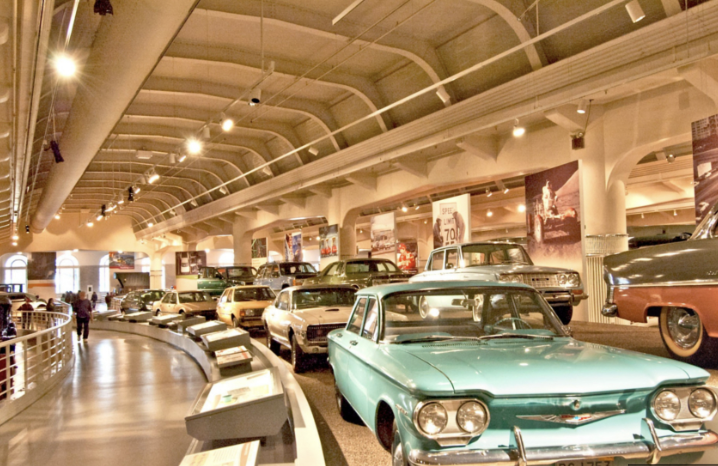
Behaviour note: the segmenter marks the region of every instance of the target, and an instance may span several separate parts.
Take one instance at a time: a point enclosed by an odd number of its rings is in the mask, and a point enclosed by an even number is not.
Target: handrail
[[[0,425],[4,423],[28,407],[55,386],[69,371],[72,366],[71,361],[74,356],[74,348],[72,342],[72,316],[61,312],[33,311],[13,311],[13,317],[20,336],[0,343]]]

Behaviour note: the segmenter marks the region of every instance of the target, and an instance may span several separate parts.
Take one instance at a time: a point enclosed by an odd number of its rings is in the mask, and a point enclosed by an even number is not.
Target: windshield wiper
[[[476,338],[479,340],[504,339],[512,338],[535,339],[553,340],[555,336],[547,335],[526,334],[504,333],[500,333],[502,334],[488,335]]]
[[[394,341],[394,343],[402,344],[406,343],[425,342],[440,341],[448,339],[452,339],[456,337],[445,335],[427,335],[418,337],[400,340],[401,341]]]

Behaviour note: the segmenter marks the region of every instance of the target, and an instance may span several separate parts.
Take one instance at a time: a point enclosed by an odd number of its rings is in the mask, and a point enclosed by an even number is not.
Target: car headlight
[[[517,274],[500,274],[498,278],[498,281],[502,283],[523,283],[523,279],[521,275]]]
[[[558,282],[561,287],[577,287],[581,285],[581,282],[579,274],[574,272],[569,273],[563,273],[558,275]]]
[[[457,423],[462,430],[470,434],[475,434],[484,430],[488,423],[488,413],[485,407],[481,403],[474,401],[469,401],[461,405],[456,416]]]
[[[448,415],[446,409],[441,404],[434,402],[427,404],[420,409],[417,418],[418,425],[423,432],[429,435],[436,435],[443,431],[448,422]]]
[[[688,398],[688,404],[690,412],[696,417],[702,419],[706,419],[710,417],[715,413],[716,407],[716,400],[714,394],[709,390],[704,388],[700,388],[693,391]]]
[[[674,393],[668,390],[664,390],[655,397],[653,403],[653,407],[658,417],[666,421],[671,421],[675,420],[679,413],[681,408],[680,398]]]

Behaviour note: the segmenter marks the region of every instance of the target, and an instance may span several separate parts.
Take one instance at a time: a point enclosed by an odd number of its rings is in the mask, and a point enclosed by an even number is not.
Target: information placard
[[[252,466],[256,465],[257,458],[259,447],[259,440],[250,442],[212,450],[193,454],[185,456],[179,466]]]

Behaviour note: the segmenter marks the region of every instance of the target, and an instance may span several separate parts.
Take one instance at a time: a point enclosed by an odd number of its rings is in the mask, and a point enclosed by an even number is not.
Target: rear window
[[[347,262],[345,269],[346,274],[352,274],[376,272],[382,273],[391,272],[400,272],[396,265],[390,261],[373,261],[355,261]]]
[[[226,269],[227,276],[231,278],[237,277],[248,276],[254,276],[254,270],[250,267],[237,267],[231,268]]]
[[[146,302],[155,301],[161,300],[165,293],[161,291],[152,291],[150,292],[146,292],[141,295],[141,299]]]
[[[234,302],[260,301],[266,301],[273,300],[275,297],[274,293],[268,288],[264,287],[259,287],[257,288],[235,289],[234,294]]]
[[[186,303],[201,302],[212,301],[211,297],[208,293],[204,292],[184,292],[179,294],[179,303]]]
[[[282,275],[289,275],[303,273],[316,273],[316,271],[311,264],[307,263],[284,263],[280,265]]]

